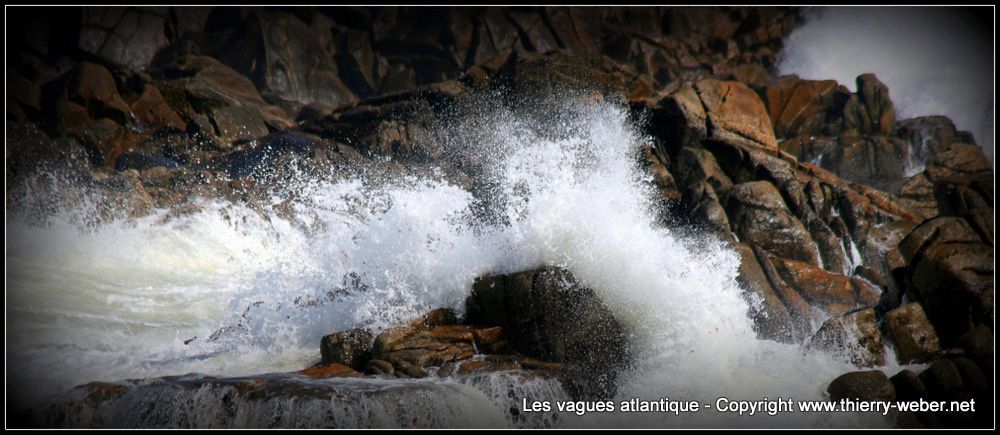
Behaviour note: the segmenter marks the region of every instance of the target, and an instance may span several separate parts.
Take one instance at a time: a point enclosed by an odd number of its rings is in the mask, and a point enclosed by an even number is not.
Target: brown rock
[[[181,131],[185,131],[188,127],[182,118],[167,104],[162,95],[154,85],[146,84],[138,98],[130,103],[131,109],[139,121],[152,128],[165,127],[169,127]]]
[[[831,401],[838,401],[842,399],[847,399],[867,401],[890,401],[895,400],[896,394],[893,384],[883,372],[878,370],[860,371],[846,373],[833,380],[827,389],[830,396]]]
[[[866,305],[874,305],[878,299],[878,293],[873,293],[869,285],[860,280],[829,272],[809,264],[793,260],[777,259],[775,264],[784,281],[797,289],[811,304],[835,315],[844,313],[843,308],[851,309]]]
[[[168,103],[183,116],[190,118],[195,113],[207,113],[214,109],[227,106],[249,106],[253,107],[266,105],[251,80],[226,65],[208,56],[184,55],[160,71],[162,75],[178,78],[163,81],[160,89]]]
[[[313,367],[295,373],[314,379],[342,378],[345,377],[362,377],[362,374],[348,366],[337,363],[332,363]]]
[[[875,308],[866,308],[838,317],[833,318],[825,322],[811,339],[810,346],[826,350],[846,359],[856,366],[863,367],[881,366],[885,363],[885,359],[882,335],[876,323]]]
[[[269,131],[257,108],[240,106],[228,106],[212,111],[210,117],[218,132],[218,143],[226,148],[234,143],[257,139],[266,136]]]
[[[480,346],[483,345],[493,344],[499,341],[503,338],[503,328],[499,326],[492,327],[473,327],[472,331],[474,335],[476,344]]]
[[[919,303],[913,302],[887,312],[885,319],[886,329],[895,346],[898,360],[900,364],[906,364],[923,362],[936,356],[941,350],[937,334]]]
[[[889,96],[889,89],[877,79],[874,74],[862,74],[856,78],[857,93],[853,95],[844,107],[845,127],[855,129],[862,134],[892,135],[895,130],[895,113],[894,106]]]
[[[724,82],[709,79],[696,82],[695,89],[705,109],[708,120],[708,139],[751,148],[760,148],[766,151],[777,153],[778,147],[766,109],[756,94],[745,85],[738,82]]]

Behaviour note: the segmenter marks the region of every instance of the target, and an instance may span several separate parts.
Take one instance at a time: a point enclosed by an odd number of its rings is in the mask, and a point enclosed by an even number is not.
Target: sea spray
[[[432,137],[443,146],[446,161],[467,170],[474,183],[470,189],[441,177],[380,171],[377,162],[355,176],[288,176],[260,210],[241,204],[204,198],[199,211],[178,215],[162,209],[137,219],[112,219],[80,233],[63,211],[41,225],[15,212],[8,216],[8,312],[10,316],[9,369],[20,376],[19,391],[52,394],[82,383],[195,372],[229,376],[299,369],[317,361],[319,338],[328,332],[362,326],[379,330],[441,305],[461,310],[475,277],[547,264],[565,267],[584,285],[592,288],[627,328],[639,363],[619,378],[619,397],[713,401],[718,397],[752,400],[766,396],[823,399],[826,382],[851,366],[795,346],[756,339],[736,277],[739,257],[722,243],[705,235],[683,232],[658,223],[650,189],[634,157],[646,140],[619,104],[573,97],[515,100],[511,106],[480,98],[470,109],[445,113]],[[859,424],[860,419],[826,415],[784,415],[748,419],[705,412],[678,419],[655,415],[594,414],[558,421],[567,426],[832,426]],[[485,395],[469,402],[495,406],[483,415],[507,415],[495,384],[478,382],[460,393]],[[509,379],[500,388],[525,394],[558,395],[551,385],[517,389]],[[538,425],[556,424],[543,418]]]

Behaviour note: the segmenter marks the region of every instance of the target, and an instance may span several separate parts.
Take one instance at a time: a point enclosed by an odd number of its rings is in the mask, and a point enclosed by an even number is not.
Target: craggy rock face
[[[890,359],[931,363],[926,373],[887,377],[879,371],[850,373],[830,384],[831,397],[926,398],[982,395],[993,367],[994,281],[994,169],[972,137],[943,116],[899,120],[889,90],[873,73],[858,76],[854,94],[839,82],[775,76],[774,66],[783,39],[802,18],[789,8],[181,8],[103,8],[11,9],[7,112],[7,205],[31,188],[26,180],[41,167],[57,167],[79,187],[88,186],[118,195],[129,216],[142,216],[155,208],[187,209],[193,197],[220,198],[253,206],[267,201],[266,188],[293,159],[316,171],[348,172],[369,164],[425,169],[433,165],[456,185],[479,190],[468,175],[482,163],[469,156],[446,154],[428,125],[476,94],[516,99],[535,92],[579,90],[588,99],[612,99],[625,103],[649,140],[637,158],[648,171],[667,226],[680,222],[704,229],[734,247],[742,260],[738,275],[759,337],[823,348],[859,366],[878,366]],[[629,365],[628,343],[619,321],[564,270],[544,265],[538,269],[480,278],[470,292],[465,323],[445,311],[382,331],[356,330],[332,333],[321,342],[322,365],[292,375],[243,380],[160,380],[147,385],[90,384],[82,387],[94,402],[112,401],[138,388],[172,391],[200,385],[254,397],[299,390],[322,395],[330,391],[303,386],[298,378],[463,376],[508,370],[532,376],[558,376],[574,396],[600,396],[612,392],[617,374]],[[980,421],[940,421],[904,414],[899,423],[923,427],[977,425]],[[888,341],[897,355],[883,354]]]

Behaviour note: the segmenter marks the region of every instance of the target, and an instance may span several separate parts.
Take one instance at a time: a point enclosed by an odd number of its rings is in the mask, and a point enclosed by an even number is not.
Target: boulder
[[[885,315],[885,328],[895,347],[899,364],[907,364],[924,362],[936,356],[941,350],[938,336],[919,303],[912,302],[892,310]]]
[[[171,108],[157,88],[152,84],[143,84],[140,95],[129,103],[130,107],[136,118],[148,128],[158,128],[165,127],[183,131],[187,129],[185,121]]]
[[[809,346],[825,350],[845,359],[855,365],[861,367],[867,367],[880,366],[885,364],[884,348],[882,335],[876,322],[876,314],[874,308],[867,308],[849,313],[826,321],[811,339]]]
[[[838,315],[857,308],[876,305],[880,294],[879,290],[864,280],[829,272],[807,263],[793,260],[777,259],[774,262],[784,281],[795,288],[812,306],[823,310],[832,315]]]
[[[143,70],[149,66],[158,50],[168,45],[165,26],[169,15],[168,9],[164,7],[82,7],[81,25],[78,43],[81,49],[113,63],[126,66],[134,70]]]
[[[895,388],[896,394],[896,399],[902,401],[911,401],[928,398],[928,393],[926,388],[918,375],[911,370],[905,369],[890,378]]]
[[[740,255],[741,260],[737,279],[749,304],[751,317],[754,321],[755,330],[760,338],[786,342],[791,341],[790,315],[781,299],[772,287],[755,254],[750,246],[744,243],[737,243],[733,246]]]
[[[906,279],[911,288],[918,293],[928,316],[936,329],[943,344],[951,343],[975,324],[993,324],[994,313],[993,248],[983,243],[979,234],[963,219],[955,217],[940,217],[922,223],[900,242],[899,249],[908,265]]]
[[[880,370],[849,372],[838,377],[831,382],[827,389],[832,401],[838,401],[842,399],[847,399],[865,401],[891,401],[896,399],[896,393],[893,384],[887,376]]]
[[[948,359],[939,359],[932,364],[929,368],[920,374],[920,377],[928,391],[928,395],[931,400],[953,400],[956,394],[961,393],[965,388],[961,374],[955,363]]]
[[[501,325],[514,347],[523,354],[564,364],[574,374],[567,386],[574,397],[610,397],[613,393],[617,372],[630,365],[630,355],[623,327],[598,298],[594,290],[581,286],[566,269],[544,267],[510,274],[481,277],[475,281],[472,293],[466,301],[467,320],[472,323]]]
[[[788,138],[804,135],[819,135],[827,126],[827,112],[837,105],[835,100],[848,92],[832,80],[813,81],[800,79],[796,76],[786,76],[777,79],[764,86],[762,94],[777,137]]]
[[[878,80],[874,74],[862,74],[856,78],[857,91],[846,103],[843,108],[845,129],[855,129],[859,134],[892,135],[895,130],[895,113],[894,106],[889,96],[889,89]]]
[[[339,78],[336,64],[319,43],[316,34],[308,25],[292,14],[274,9],[259,8],[253,10],[242,25],[243,31],[247,32],[247,37],[236,39],[219,54],[220,59],[253,81],[264,97],[293,114],[301,107],[316,101],[336,108],[356,101],[355,96]]]
[[[708,139],[751,148],[759,148],[776,154],[778,150],[777,142],[765,107],[757,95],[744,84],[737,82],[707,79],[695,83],[695,89],[708,117]]]
[[[733,230],[742,242],[758,245],[781,257],[795,259],[814,265],[819,265],[818,252],[805,227],[790,212],[778,190],[768,181],[755,181],[735,185],[729,193],[726,208]]]
[[[369,330],[361,328],[327,335],[322,338],[320,346],[323,364],[339,363],[357,370],[362,370],[366,365],[371,357],[373,337]]]

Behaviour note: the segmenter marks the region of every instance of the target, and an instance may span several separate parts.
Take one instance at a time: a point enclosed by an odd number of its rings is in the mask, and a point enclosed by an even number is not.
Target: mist
[[[804,79],[834,79],[854,91],[856,75],[874,72],[880,80],[887,85],[899,119],[935,115],[950,116],[958,129],[971,131],[992,164],[994,160],[994,108],[992,26],[992,10],[988,8],[968,8],[835,7],[810,9],[805,12],[805,23],[788,36],[779,65],[780,74],[796,74]]]

